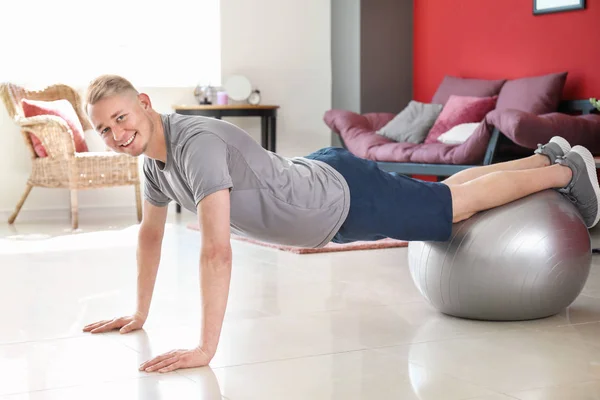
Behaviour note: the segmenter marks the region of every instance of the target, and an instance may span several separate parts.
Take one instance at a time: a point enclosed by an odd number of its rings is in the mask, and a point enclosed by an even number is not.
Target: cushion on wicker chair
[[[42,101],[23,99],[21,103],[25,117],[30,117],[42,115],[50,115],[57,116],[65,120],[71,131],[75,149],[76,152],[88,152],[88,147],[85,141],[82,125],[72,105],[68,100],[64,99],[52,101]],[[32,132],[30,135],[34,149],[38,157],[47,157],[47,153],[40,140]]]

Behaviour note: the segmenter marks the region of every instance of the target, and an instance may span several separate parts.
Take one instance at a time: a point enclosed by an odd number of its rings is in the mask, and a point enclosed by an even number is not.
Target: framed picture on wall
[[[534,15],[559,12],[566,11],[584,9],[585,7],[585,0],[533,0],[533,13]]]

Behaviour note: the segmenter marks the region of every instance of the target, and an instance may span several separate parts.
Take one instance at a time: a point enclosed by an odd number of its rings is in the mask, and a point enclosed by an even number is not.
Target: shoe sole
[[[582,146],[577,145],[573,147],[571,151],[576,153],[581,156],[585,163],[588,175],[596,196],[598,203],[598,210],[597,214],[593,223],[589,228],[593,227],[597,224],[600,219],[600,186],[598,180],[596,166],[593,155],[591,153],[588,149]]]
[[[560,147],[563,152],[563,155],[566,155],[570,150],[571,152],[571,146],[567,140],[561,137],[557,136],[551,138],[549,142],[555,143]]]

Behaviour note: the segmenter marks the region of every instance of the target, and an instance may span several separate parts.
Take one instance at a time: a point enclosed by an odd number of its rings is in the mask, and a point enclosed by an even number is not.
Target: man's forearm
[[[137,305],[136,314],[146,319],[148,315],[160,260],[162,240],[162,235],[153,231],[150,232],[140,229],[138,240],[137,257],[138,274],[137,277]]]
[[[203,313],[202,328],[201,347],[209,356],[213,356],[216,351],[218,344],[226,309],[229,291],[231,272],[231,255],[229,251],[228,256],[220,257],[201,256],[200,269],[202,300],[202,307]]]

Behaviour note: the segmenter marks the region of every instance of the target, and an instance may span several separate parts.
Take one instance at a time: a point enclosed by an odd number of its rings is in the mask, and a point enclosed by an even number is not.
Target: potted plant
[[[600,111],[600,100],[598,100],[594,98],[590,98],[590,101],[593,106],[599,111]]]

